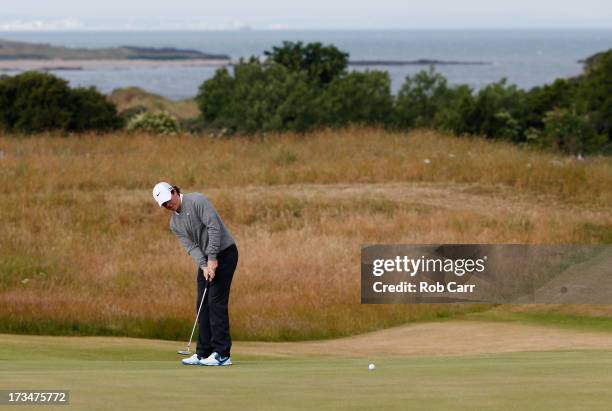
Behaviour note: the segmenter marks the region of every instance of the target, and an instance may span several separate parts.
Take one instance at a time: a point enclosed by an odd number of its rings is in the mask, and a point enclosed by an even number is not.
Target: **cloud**
[[[75,19],[35,19],[17,18],[10,20],[0,20],[0,31],[44,31],[97,30],[170,30],[240,30],[259,29],[263,28],[282,29],[289,26],[281,24],[268,27],[261,25],[254,25],[242,20],[230,20],[210,22],[197,19],[147,18],[105,19],[87,19],[83,20]]]
[[[266,29],[273,30],[289,30],[293,28],[290,24],[286,23],[274,23],[267,25]]]
[[[52,30],[72,30],[85,28],[82,22],[76,19],[47,20],[37,19],[24,20],[16,19],[17,20],[0,21],[0,30],[5,31],[29,31]]]

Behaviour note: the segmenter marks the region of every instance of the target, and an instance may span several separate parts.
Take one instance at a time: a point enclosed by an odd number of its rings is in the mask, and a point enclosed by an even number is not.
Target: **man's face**
[[[162,206],[166,209],[177,212],[180,207],[180,196],[181,195],[177,194],[176,190],[172,190],[171,195],[172,193],[172,195],[171,199],[163,203]]]

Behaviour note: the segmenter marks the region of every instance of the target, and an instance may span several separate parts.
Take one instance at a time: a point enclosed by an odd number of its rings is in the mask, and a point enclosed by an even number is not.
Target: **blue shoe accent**
[[[228,356],[222,356],[214,351],[209,357],[199,360],[199,364],[209,366],[223,366],[232,365],[231,358]]]

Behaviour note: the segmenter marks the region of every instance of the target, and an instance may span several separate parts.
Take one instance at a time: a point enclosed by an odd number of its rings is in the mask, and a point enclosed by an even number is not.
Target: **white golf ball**
[[[372,362],[370,365],[369,363],[368,369],[370,370],[374,370],[376,368],[374,364]]]

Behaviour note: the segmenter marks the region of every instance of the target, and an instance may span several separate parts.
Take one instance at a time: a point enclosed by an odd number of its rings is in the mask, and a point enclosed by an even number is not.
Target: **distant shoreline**
[[[62,70],[81,70],[101,68],[159,67],[196,66],[221,66],[231,64],[231,60],[211,59],[168,60],[126,59],[104,59],[94,60],[90,59],[76,60],[56,59],[40,60],[17,59],[19,60],[0,60],[0,71],[10,71],[45,70],[49,71]]]
[[[55,60],[70,62],[66,67],[70,69],[77,69],[72,62],[89,60],[96,61],[118,60],[137,61],[141,60],[160,61],[175,61],[230,60],[231,56],[224,54],[212,54],[190,49],[180,49],[172,47],[163,47],[159,48],[149,47],[125,46],[106,48],[75,48],[60,46],[55,46],[44,43],[33,43],[4,40],[0,39],[0,61],[33,61],[38,60],[51,62],[47,69],[57,68]],[[40,67],[36,63],[35,67]]]
[[[174,60],[128,59],[26,59],[4,60],[0,59],[0,72],[29,71],[27,70],[50,71],[70,70],[71,71],[88,70],[100,68],[160,67],[209,66],[217,67],[237,64],[237,61],[218,59],[196,59]],[[423,59],[412,61],[378,60],[367,60],[349,61],[348,66],[393,66],[416,65],[487,65],[492,64],[487,62],[469,62],[429,60]]]
[[[348,65],[357,66],[393,66],[416,65],[491,65],[491,62],[473,61],[446,61],[442,60],[421,59],[417,60],[359,60],[349,61]]]

